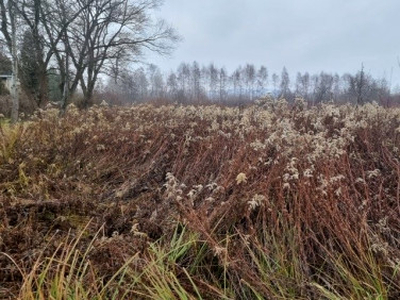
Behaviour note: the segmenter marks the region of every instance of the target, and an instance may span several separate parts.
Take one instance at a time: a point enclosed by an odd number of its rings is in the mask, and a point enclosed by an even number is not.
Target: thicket
[[[326,105],[307,108],[301,99],[289,106],[285,101],[274,102],[265,99],[250,107],[192,106],[143,104],[130,107],[93,107],[83,112],[71,106],[61,119],[56,109],[40,110],[29,120],[12,126],[1,124],[0,137],[0,293],[2,298],[41,299],[200,299],[398,299],[400,295],[400,166],[399,159],[400,137],[400,109],[388,109],[372,104],[357,107]]]

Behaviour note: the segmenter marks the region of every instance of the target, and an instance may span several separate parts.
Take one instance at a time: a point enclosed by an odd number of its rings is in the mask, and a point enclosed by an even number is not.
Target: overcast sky
[[[240,65],[252,63],[258,66],[265,65],[271,74],[275,72],[279,73],[285,65],[293,79],[297,71],[314,73],[322,71],[343,73],[358,71],[363,63],[366,71],[376,77],[386,77],[389,81],[392,74],[392,87],[400,83],[400,69],[397,63],[397,58],[400,54],[400,0],[220,0],[166,0],[157,14],[175,27],[184,38],[170,58],[156,58],[150,55],[149,59],[166,71],[176,68],[182,61],[191,63],[195,60],[202,64],[213,62],[218,66],[224,66],[230,71]]]

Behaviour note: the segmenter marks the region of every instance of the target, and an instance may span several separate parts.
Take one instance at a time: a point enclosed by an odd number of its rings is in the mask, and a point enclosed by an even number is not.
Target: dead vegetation
[[[94,108],[82,112],[71,106],[64,118],[59,118],[57,110],[40,111],[30,120],[12,127],[2,125],[0,135],[0,298],[43,299],[110,299],[152,298],[157,299],[250,299],[279,298],[314,299],[363,298],[398,299],[400,295],[400,170],[400,110],[383,108],[372,104],[359,107],[325,105],[308,109],[300,99],[290,106],[284,101],[272,102],[266,100],[246,108],[232,108],[213,106],[139,105],[128,108]]]

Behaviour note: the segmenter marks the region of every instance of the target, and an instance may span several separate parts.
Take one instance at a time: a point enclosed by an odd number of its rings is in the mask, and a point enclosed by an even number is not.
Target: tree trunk
[[[91,107],[94,103],[93,102],[93,89],[88,89],[88,90],[85,96],[84,97],[84,108],[87,109]]]
[[[11,28],[11,44],[12,66],[12,72],[13,72],[11,92],[12,99],[11,120],[12,123],[16,123],[18,121],[19,109],[19,87],[20,89],[18,72],[19,68],[18,59],[17,38],[16,33],[16,25],[15,21],[14,8],[10,1],[9,4],[9,9]]]
[[[61,72],[61,82],[60,86],[62,94],[62,97],[60,109],[60,115],[62,116],[65,114],[68,103],[69,97],[69,75],[68,77],[69,71],[69,63],[68,54],[66,57],[62,57],[61,59],[61,63],[59,63]]]
[[[81,86],[83,93],[84,97],[83,102],[83,107],[86,109],[90,108],[94,103],[93,102],[94,87],[95,87],[94,81],[92,80],[85,85],[84,81],[82,79],[81,82]]]
[[[41,61],[41,66],[39,72],[38,77],[39,82],[38,87],[38,107],[42,108],[45,107],[48,101],[48,86],[47,73],[46,66],[42,65]]]
[[[16,69],[13,63],[13,73],[11,91],[12,102],[11,115],[11,123],[15,123],[18,121],[19,109],[19,89],[18,84],[19,86],[18,79],[18,70],[18,66]]]

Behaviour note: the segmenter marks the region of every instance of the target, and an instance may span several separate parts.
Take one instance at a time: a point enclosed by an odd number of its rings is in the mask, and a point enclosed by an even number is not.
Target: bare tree
[[[29,43],[29,50],[25,49],[22,49],[22,54],[25,59],[25,65],[21,65],[21,71],[24,76],[22,81],[23,85],[28,80],[26,76],[29,70],[25,71],[24,68],[26,65],[26,59],[29,59],[31,65],[35,65],[35,73],[29,81],[37,81],[36,85],[30,85],[27,89],[31,95],[32,93],[35,105],[42,108],[46,103],[48,99],[48,91],[47,68],[53,53],[50,48],[46,47],[46,42],[43,36],[44,32],[42,26],[43,16],[41,12],[42,4],[42,0],[15,0],[15,7],[16,11],[22,20],[24,29],[27,28],[24,33],[24,38],[25,42]],[[29,38],[29,42],[25,40]],[[45,51],[47,52],[45,56]]]
[[[332,99],[334,102],[337,102],[340,96],[341,92],[341,80],[339,75],[337,74],[336,73],[333,77],[333,81],[332,96],[333,96]]]
[[[168,97],[172,99],[176,99],[178,95],[178,80],[176,74],[173,72],[172,72],[168,75],[167,80],[167,93]]]
[[[322,72],[318,75],[315,75],[313,82],[314,82],[314,96],[313,94],[314,104],[316,104],[332,100],[333,96],[333,88],[334,80],[333,75]]]
[[[287,98],[290,94],[290,78],[287,70],[286,67],[283,67],[281,75],[280,92],[280,97],[285,98]]]
[[[188,89],[189,91],[190,79],[190,68],[189,64],[185,63],[181,63],[178,68],[177,72],[177,76],[179,88],[179,97],[181,101],[185,101],[187,98],[189,94]]]
[[[257,92],[258,96],[262,96],[261,95],[266,93],[268,84],[268,71],[266,67],[265,66],[261,66],[257,73]]]
[[[272,78],[273,90],[274,96],[277,96],[278,92],[279,74],[278,76],[276,73],[273,73]]]
[[[345,85],[344,92],[345,96],[347,96],[347,100],[353,102],[358,105],[361,105],[367,102],[375,101],[379,100],[381,96],[387,94],[388,87],[384,84],[382,85],[378,80],[374,79],[371,75],[364,72],[364,68],[363,65],[361,69],[356,75],[347,74],[343,75],[343,81]]]
[[[147,78],[146,74],[143,68],[141,67],[136,70],[133,74],[133,79],[134,93],[133,91],[134,96],[132,100],[131,99],[132,102],[137,101],[145,101],[148,96],[149,91],[148,86],[149,88],[149,82]]]
[[[240,65],[233,73],[231,76],[231,81],[233,86],[234,96],[241,100],[242,96],[243,82],[242,77],[242,68]]]
[[[219,101],[222,102],[226,100],[227,90],[226,92],[228,81],[227,70],[226,72],[225,68],[221,68],[219,72],[219,81],[218,85],[219,87]]]
[[[208,68],[207,72],[209,81],[209,97],[213,100],[215,100],[217,96],[217,90],[219,79],[219,71],[214,64],[215,63],[211,63]]]
[[[364,65],[362,63],[361,68],[361,69],[358,75],[357,73],[356,79],[355,86],[356,84],[357,100],[357,105],[359,105],[363,103],[364,102],[363,95],[363,89],[366,84],[364,69]]]
[[[75,1],[67,0],[14,0],[16,11],[23,21],[24,28],[28,28],[32,37],[31,47],[33,51],[29,55],[34,58],[37,66],[38,87],[35,98],[37,106],[42,106],[47,102],[48,82],[48,74],[49,70],[54,73],[55,68],[49,68],[53,58],[55,57],[59,67],[58,69],[61,83],[60,88],[63,94],[63,108],[67,104],[67,100],[72,91],[76,88],[77,84],[71,88],[69,82],[69,65],[70,61],[68,55],[66,55],[65,47],[61,47],[63,41],[65,41],[67,36],[67,30],[76,20],[78,16],[82,13],[83,9],[95,2],[95,0],[88,0],[86,6],[79,8]]]
[[[3,36],[12,59],[12,82],[11,93],[12,97],[11,120],[13,124],[18,120],[19,106],[19,78],[18,74],[19,68],[19,64],[17,44],[17,18],[15,2],[11,0],[0,0],[1,32]]]
[[[243,71],[244,73],[244,79],[246,84],[247,92],[248,97],[250,101],[253,100],[253,95],[254,87],[256,80],[256,72],[255,68],[253,64],[246,64]]]
[[[73,94],[80,83],[84,97],[84,107],[91,106],[93,99],[93,92],[100,73],[109,71],[114,68],[114,75],[119,60],[124,59],[131,61],[137,60],[146,50],[163,54],[168,54],[173,48],[174,44],[179,38],[173,29],[163,21],[154,22],[151,14],[152,10],[160,6],[162,2],[158,0],[143,0],[139,1],[125,0],[55,0],[54,6],[47,3],[43,7],[43,16],[47,17],[44,26],[60,69],[64,84],[67,86],[68,94]]]
[[[199,65],[195,60],[192,64],[191,71],[192,91],[192,96],[195,101],[197,101],[200,99],[201,91],[201,71]]]
[[[148,75],[149,87],[150,85],[149,91],[150,97],[154,99],[157,98],[162,98],[164,95],[164,80],[160,71],[159,67],[151,63],[148,67]]]

